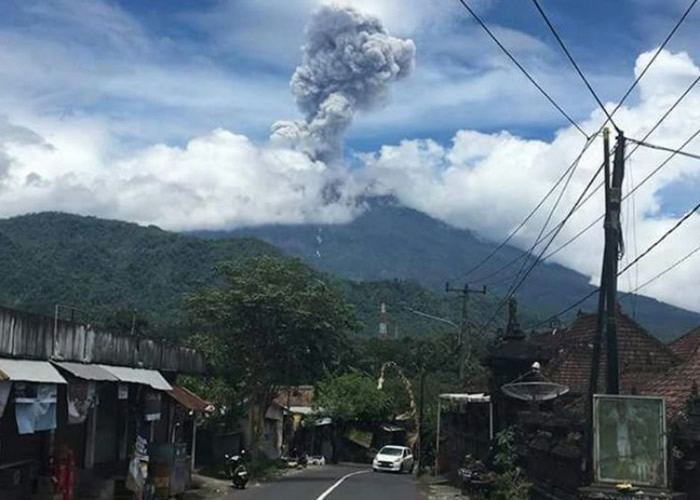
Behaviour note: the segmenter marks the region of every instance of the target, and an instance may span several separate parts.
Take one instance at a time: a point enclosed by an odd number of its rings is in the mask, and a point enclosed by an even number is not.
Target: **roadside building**
[[[664,397],[669,431],[674,441],[671,454],[673,461],[672,466],[675,487],[687,493],[690,500],[700,499],[700,389],[700,326],[687,333],[669,345],[671,349],[682,362],[663,375],[647,382],[642,388],[642,393]]]
[[[194,446],[194,413],[205,409],[206,403],[173,383],[178,373],[202,373],[205,367],[202,357],[195,351],[145,339],[118,336],[93,329],[89,326],[0,307],[0,486],[5,498],[27,498],[39,489],[47,493],[57,479],[61,488],[71,487],[76,498],[108,498],[115,490],[141,478],[135,472],[150,473],[158,489],[171,488],[169,474],[177,468],[180,472],[173,475],[173,480],[187,483],[193,462],[190,457]],[[153,454],[150,472],[145,458]],[[173,467],[154,466],[169,461]]]
[[[596,335],[597,315],[579,312],[573,323],[567,328],[558,328],[531,337],[530,341],[545,351],[548,359],[542,366],[542,373],[549,381],[567,386],[570,392],[550,402],[519,410],[515,422],[522,433],[521,438],[525,446],[524,461],[528,476],[535,486],[535,490],[546,495],[554,495],[558,498],[577,498],[579,488],[585,484],[586,478],[581,471],[584,449],[584,439],[586,430],[585,411],[585,398],[588,391],[593,353],[593,343]],[[618,308],[617,313],[620,377],[621,394],[647,394],[647,384],[663,378],[682,361],[671,348],[661,342]],[[606,348],[604,340],[601,347],[597,393],[604,393],[606,357]]]

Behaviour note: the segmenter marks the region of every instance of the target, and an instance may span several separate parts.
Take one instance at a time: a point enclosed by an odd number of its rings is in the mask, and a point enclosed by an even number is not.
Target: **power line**
[[[487,262],[511,240],[534,215],[573,169],[576,169],[582,157],[590,146],[598,134],[596,134],[587,140],[582,150],[574,160],[535,207],[515,229],[494,249],[484,258],[466,272],[467,277],[480,268]],[[514,260],[504,266],[508,267],[527,255],[529,251],[523,253]],[[486,277],[479,278],[475,281],[483,281],[489,277],[499,273],[504,269],[500,269]]]
[[[626,200],[631,196],[673,159],[676,154],[680,154],[682,149],[700,135],[700,127],[676,150],[671,150],[672,154],[668,157],[637,184],[627,193],[622,197],[622,201]],[[544,257],[543,260],[546,260],[559,252],[579,238],[604,218],[604,214],[597,218],[562,245]],[[626,156],[628,160],[636,148]],[[586,199],[581,205],[585,203]]]
[[[545,234],[531,246],[529,250],[523,252],[517,257],[513,259],[495,271],[489,273],[474,280],[474,282],[483,282],[503,272],[520,260],[526,257],[541,243],[559,229],[563,222],[562,221]],[[580,209],[585,204],[598,192],[605,182],[601,181],[594,190],[589,193],[581,202],[576,210]],[[543,260],[547,259],[552,255],[558,252],[562,248],[560,248],[544,257]],[[596,222],[602,219],[602,216],[591,224],[591,226]],[[508,280],[499,280],[497,283],[500,283]],[[599,170],[603,168],[603,164],[600,165]],[[576,238],[571,239],[566,245],[571,242]],[[496,283],[490,283],[489,283],[490,286]]]
[[[626,272],[651,252],[684,223],[694,214],[700,209],[700,202],[694,208],[689,211],[667,231],[659,238],[654,242],[643,252],[621,270],[616,274],[620,276]],[[529,328],[536,328],[569,311],[589,298],[600,290],[597,288],[573,304],[553,315],[549,317],[545,321],[538,323]],[[700,250],[700,246],[678,262],[658,274],[663,275],[687,259],[695,253]],[[651,281],[657,280],[659,276],[655,276]],[[646,283],[638,288],[639,289],[648,284]]]
[[[652,144],[642,141],[628,138],[628,140],[637,144],[640,146],[646,147],[652,149],[670,152],[684,156],[693,159],[700,160],[700,155],[695,154],[667,147]]]
[[[651,252],[661,243],[684,223],[694,214],[700,209],[700,202],[695,207],[688,212],[667,231],[657,240],[618,273],[618,275],[621,275]]]
[[[553,320],[567,313],[583,303],[590,298],[596,294],[600,291],[599,287],[596,288],[569,306],[544,320],[540,322],[525,328],[526,329],[535,329],[546,324],[548,324]]]
[[[671,234],[696,212],[700,209],[700,203],[699,203],[658,240],[648,248],[641,254],[637,255],[635,259],[622,269],[618,274],[619,276],[635,265]],[[700,129],[699,129],[688,138],[678,150],[674,150],[669,157],[665,160],[653,171],[648,175],[628,193],[621,199],[624,200],[630,196],[635,192],[673,158],[673,157],[696,137],[700,134]],[[557,236],[555,234],[528,272],[512,291],[509,290],[509,294],[514,293],[534,267],[541,258],[543,253]],[[573,238],[565,243],[565,244],[547,257],[549,257],[563,248],[579,237],[603,217],[600,217]],[[503,305],[501,304],[487,323],[487,326],[491,322],[493,317],[498,314]],[[572,214],[571,211],[557,228],[559,230]],[[596,176],[594,176],[589,183],[584,193],[585,193],[592,183]],[[627,157],[632,156],[633,150]],[[507,294],[507,299],[511,296]],[[564,314],[562,312],[557,314]]]
[[[609,116],[614,116],[650,68],[692,10],[698,0],[693,0],[677,22],[631,85],[627,90]],[[575,163],[572,163],[552,187],[545,196],[520,224],[493,250],[483,259],[465,273],[467,277],[487,262],[513,238],[540,208],[566,176]],[[690,86],[650,131],[649,135],[663,122],[668,115],[685,97],[698,82],[699,76]],[[494,40],[495,38],[483,22],[468,5],[462,4],[490,35]],[[607,117],[596,134],[590,137],[596,137],[607,123]],[[522,258],[527,254],[523,254],[514,261],[506,265],[508,267]],[[501,43],[495,40],[499,47],[510,56]],[[596,192],[602,187],[601,183],[592,194]],[[495,273],[491,273],[489,276],[500,273],[501,269]],[[481,278],[477,281],[482,281],[489,278]],[[630,155],[636,151],[636,146]],[[582,204],[587,203],[587,199]]]
[[[615,129],[619,132],[619,129],[612,118],[612,115],[607,110],[599,97],[578,65],[557,31],[537,0],[532,0],[535,6],[547,25],[554,36],[567,57],[597,103],[598,105]]]
[[[629,173],[629,177],[631,197],[632,226],[633,248],[635,257],[639,255],[636,223],[636,204],[634,174],[634,169],[630,164]],[[632,308],[633,318],[636,318],[637,299],[634,295],[632,301]],[[639,267],[635,266],[635,287],[639,287]],[[626,205],[629,206],[629,201]]]
[[[635,192],[646,183],[649,179],[655,175],[674,158],[674,157],[682,152],[681,150],[684,148],[700,135],[700,127],[676,150],[672,150],[671,154],[660,164],[651,172],[640,182],[636,185],[634,189],[625,195],[622,200],[626,199]]]
[[[696,138],[700,133],[700,127],[680,146],[676,149],[668,149],[672,154],[668,157],[651,172],[629,192],[622,197],[622,201],[626,200],[629,196],[633,195],[639,189],[671,161],[677,154],[683,154],[682,150]],[[637,143],[631,152],[626,155],[625,160],[629,160],[634,153],[642,146],[638,143],[647,139],[661,124],[700,80],[699,76],[674,103],[645,135],[642,141],[631,140]],[[543,259],[545,260],[557,253],[577,239],[594,226],[594,225],[605,217],[601,215],[573,237],[548,255]],[[585,204],[602,186],[602,182],[581,204]]]
[[[541,86],[512,54],[501,42],[469,5],[466,0],[458,0],[461,5],[466,9],[488,35],[525,76],[550,103],[585,137],[589,138],[588,134],[581,128]]]
[[[642,284],[637,286],[631,293],[636,294],[640,290],[663,276],[683,263],[700,251],[700,244],[680,259],[675,262]]]
[[[610,115],[614,116],[615,114],[644,76],[671,39],[694,7],[698,0],[692,0],[687,9],[657,49],[649,61],[636,78],[632,85],[628,89]]]
[[[581,194],[567,214],[562,222],[555,228],[556,230],[553,236],[545,246],[529,268],[516,284],[513,285],[501,301],[494,312],[484,324],[482,331],[488,327],[503,307],[517,290],[524,282],[540,261],[543,255],[556,238],[561,230],[578,208],[582,200],[596,179],[603,169],[603,164],[595,172]]]
[[[569,185],[572,178],[576,171],[583,153],[586,150],[584,149],[576,162],[574,167],[567,178],[565,183],[555,202],[551,208],[547,217],[539,232],[534,244],[526,254],[525,260],[522,265],[515,278],[514,283],[523,272],[528,263],[530,254],[539,243],[541,240],[543,234],[550,222]]]

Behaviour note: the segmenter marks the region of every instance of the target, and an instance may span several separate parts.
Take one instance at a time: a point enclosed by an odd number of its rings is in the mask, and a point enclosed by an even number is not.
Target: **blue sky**
[[[270,122],[296,113],[288,87],[289,78],[299,61],[304,25],[315,2],[308,0],[281,2],[274,0],[243,0],[109,1],[92,26],[80,1],[9,0],[0,6],[0,26],[6,32],[79,52],[82,57],[74,62],[76,72],[95,60],[126,67],[131,63],[158,72],[153,78],[171,79],[173,96],[152,95],[161,91],[168,94],[167,84],[140,92],[94,82],[89,96],[61,95],[43,96],[41,105],[66,112],[102,113],[119,120],[142,119],[146,116],[171,123],[152,138],[178,142],[211,128],[226,127],[260,140],[266,137]],[[386,2],[384,21],[394,35],[413,38],[419,46],[414,79],[395,88],[393,104],[381,113],[359,117],[348,138],[349,147],[364,150],[405,138],[430,137],[447,142],[458,128],[476,128],[483,131],[509,130],[528,137],[549,138],[564,122],[522,77],[512,74],[502,88],[492,88],[489,78],[512,67],[484,35],[456,0],[436,2]],[[616,101],[631,80],[636,55],[657,45],[685,7],[685,2],[640,0],[606,1],[545,0],[543,4],[604,101]],[[473,4],[504,41],[562,105],[577,119],[587,117],[594,103],[572,71],[530,2],[522,0],[481,0]],[[699,45],[691,42],[699,18],[696,12],[669,46],[690,51]],[[188,76],[203,84],[198,96],[195,81],[187,82]],[[140,84],[126,76],[124,86]]]
[[[345,137],[345,161],[324,163],[292,147],[279,147],[268,140],[275,121],[301,118],[290,88],[290,78],[301,61],[306,25],[323,0],[4,0],[0,6],[0,216],[10,216],[30,211],[57,210],[122,219],[174,229],[221,228],[270,223],[344,222],[358,214],[354,200],[361,194],[392,194],[405,203],[455,226],[465,227],[495,241],[504,237],[541,198],[580,150],[583,140],[523,77],[473,21],[457,0],[338,0],[367,16],[376,16],[392,36],[416,43],[415,68],[410,76],[391,84],[391,99],[383,106],[356,115]],[[614,105],[689,4],[691,0],[540,0],[579,64],[607,106]],[[530,0],[470,0],[505,45],[569,114],[590,133],[599,127],[604,117],[553,39]],[[616,118],[631,136],[641,137],[700,72],[700,6],[694,10]],[[700,180],[700,161],[676,159],[636,194],[633,205],[623,207],[624,217],[635,217],[639,250],[672,226],[695,201]],[[694,91],[651,139],[658,144],[677,147],[700,123],[700,91]],[[700,311],[700,299],[682,291],[700,281],[700,272],[688,273],[686,267],[648,288],[645,293]],[[684,254],[697,239],[700,223],[695,216],[654,259],[646,259],[639,278],[650,277]],[[597,279],[601,237],[592,231],[554,259]],[[573,178],[561,206],[571,205],[600,161],[600,141],[596,141]],[[570,221],[559,238],[564,241],[599,215],[602,200],[595,198]],[[633,157],[630,177],[640,181],[665,156],[658,152],[643,151]],[[535,239],[544,216],[535,218],[512,242],[525,248]],[[340,200],[331,204],[323,197],[329,185],[339,186]],[[698,152],[697,141],[687,148]]]

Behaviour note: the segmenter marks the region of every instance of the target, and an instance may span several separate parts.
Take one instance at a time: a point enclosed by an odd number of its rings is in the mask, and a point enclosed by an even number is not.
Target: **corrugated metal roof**
[[[166,392],[180,404],[186,408],[194,411],[205,412],[213,411],[214,409],[213,405],[185,388],[175,385],[172,390]]]
[[[24,360],[0,358],[0,380],[8,380],[41,383],[45,383],[66,384],[67,382],[49,361]]]
[[[110,373],[106,370],[98,365],[70,362],[53,362],[54,365],[62,369],[79,378],[92,381],[100,381],[119,382],[118,378]]]
[[[120,382],[135,383],[149,386],[156,390],[169,391],[173,389],[171,386],[158,371],[138,368],[134,368],[119,366],[97,365],[117,378]]]

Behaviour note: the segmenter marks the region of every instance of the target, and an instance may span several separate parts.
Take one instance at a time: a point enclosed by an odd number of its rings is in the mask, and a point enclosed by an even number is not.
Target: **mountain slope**
[[[224,232],[198,232],[200,237],[217,239],[231,237],[255,237],[272,244],[286,252],[304,259],[315,268],[354,280],[409,279],[434,289],[442,289],[446,280],[459,282],[464,279],[464,271],[488,255],[494,248],[494,244],[481,240],[469,231],[454,228],[415,210],[399,206],[389,198],[372,200],[369,210],[348,224],[334,225],[263,226]],[[535,268],[516,295],[520,303],[543,319],[565,308],[593,290],[586,276],[556,264],[542,263]],[[639,296],[634,300],[636,320],[663,339],[671,339],[700,323],[700,314],[675,307],[647,297]],[[484,277],[520,256],[523,252],[515,247],[506,246],[469,279]],[[511,281],[506,278],[515,274],[520,266],[514,266],[510,272],[493,278],[502,282],[493,284],[492,294],[503,295]],[[621,301],[625,309],[632,312],[632,300],[622,294]],[[596,300],[592,298],[579,307],[595,311]]]
[[[249,239],[233,239],[211,242],[164,231],[155,227],[142,227],[135,224],[55,213],[44,213],[0,220],[0,302],[10,306],[28,308],[37,312],[51,313],[56,303],[74,306],[99,317],[107,309],[125,308],[152,311],[159,320],[177,311],[184,294],[212,280],[214,264],[223,260],[244,258],[262,254],[280,254],[278,250],[261,241]]]
[[[0,304],[52,315],[56,303],[77,308],[78,320],[103,322],[120,315],[119,325],[130,331],[133,308],[138,309],[139,319],[151,323],[145,333],[171,335],[186,331],[180,306],[185,295],[215,280],[214,266],[222,261],[243,259],[262,254],[281,255],[279,250],[264,242],[248,238],[230,238],[212,241],[124,222],[56,213],[43,213],[0,220]],[[418,317],[402,308],[404,304],[428,313],[457,320],[459,312],[457,303],[411,282],[397,281],[359,283],[328,277],[354,306],[364,334],[377,335],[380,303],[387,303],[391,334],[397,328],[401,336],[430,334],[452,330],[451,326]],[[472,311],[474,321],[484,321],[496,300],[483,298],[473,304]]]

